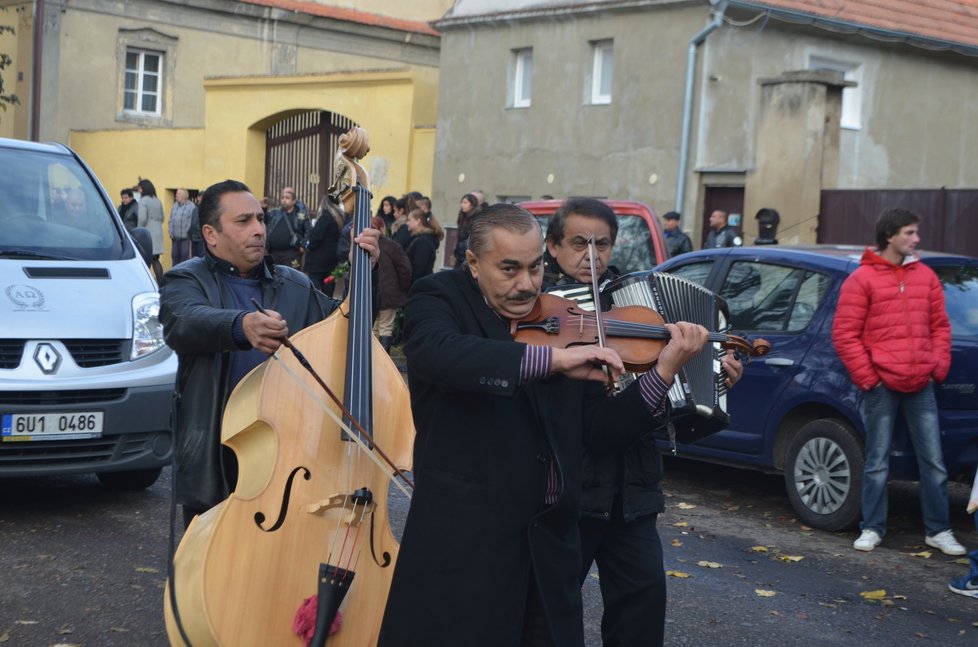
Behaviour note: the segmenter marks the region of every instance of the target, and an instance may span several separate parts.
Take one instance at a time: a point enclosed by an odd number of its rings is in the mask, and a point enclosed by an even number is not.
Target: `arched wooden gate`
[[[304,203],[311,212],[318,208],[320,200],[333,180],[333,161],[338,145],[338,137],[357,124],[349,118],[325,111],[306,111],[286,118],[266,130],[266,154],[264,195],[269,197],[272,205],[277,204],[281,190],[285,187],[293,187],[296,191],[296,197]]]

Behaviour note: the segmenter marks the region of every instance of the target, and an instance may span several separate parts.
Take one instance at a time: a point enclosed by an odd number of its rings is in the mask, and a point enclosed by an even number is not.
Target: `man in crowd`
[[[586,578],[593,562],[597,562],[604,609],[602,620],[602,640],[604,647],[628,647],[632,645],[662,645],[664,638],[666,587],[661,544],[656,526],[658,514],[664,511],[664,501],[660,483],[663,473],[661,455],[651,435],[646,435],[620,454],[585,450],[582,507],[580,526],[582,548],[581,583]],[[581,293],[574,284],[586,284],[582,294],[590,295],[591,267],[587,241],[592,237],[595,244],[595,268],[601,288],[618,276],[618,270],[609,264],[618,230],[617,219],[612,209],[602,201],[589,198],[573,198],[564,202],[547,224],[547,268],[543,289]],[[741,375],[742,366],[730,350],[722,361],[731,388]],[[593,309],[593,299],[587,296],[580,300],[582,309]],[[658,417],[649,429],[663,425]]]
[[[267,227],[268,235],[268,249],[276,264],[285,265],[298,269],[302,266],[302,255],[309,231],[309,221],[305,212],[297,207],[295,191],[290,187],[284,187],[281,192],[279,207],[270,211],[268,215]]]
[[[138,216],[138,204],[135,200],[131,189],[126,188],[121,191],[120,195],[121,203],[118,205],[117,210],[127,230],[130,231],[137,226]]]
[[[674,211],[669,211],[663,215],[663,226],[666,243],[670,258],[677,256],[680,254],[693,251],[691,240],[680,228],[680,223],[681,215]]]
[[[166,342],[178,354],[179,364],[176,390],[174,474],[177,502],[183,506],[185,522],[227,498],[236,481],[236,466],[232,453],[220,444],[220,429],[225,404],[235,385],[251,370],[279,348],[285,336],[326,318],[339,304],[313,288],[307,276],[289,267],[274,265],[266,254],[266,230],[261,206],[245,184],[228,179],[205,190],[198,210],[202,236],[207,245],[204,257],[195,258],[168,271],[161,295],[160,317]],[[375,265],[378,254],[378,231],[367,228],[355,241],[370,254]],[[266,310],[258,313],[252,298]]]
[[[703,249],[709,249],[725,247],[741,246],[743,242],[741,238],[737,233],[736,228],[728,224],[728,215],[726,211],[720,210],[716,210],[711,213],[709,220],[710,231]]]
[[[191,242],[190,234],[195,206],[189,199],[189,195],[186,189],[180,188],[175,191],[175,201],[171,209],[168,228],[171,241],[171,258],[172,266],[175,266],[191,257]]]
[[[856,550],[871,551],[880,543],[886,531],[887,505],[887,483],[891,441],[897,415],[904,417],[920,471],[920,494],[927,544],[949,555],[963,555],[967,552],[950,531],[947,491],[947,473],[944,466],[933,382],[942,382],[950,369],[950,323],[946,313],[942,286],[934,272],[913,255],[919,240],[917,215],[904,209],[885,209],[876,222],[876,249],[867,247],[858,268],[843,282],[833,323],[833,345],[856,386],[863,391],[862,414],[865,427],[865,465],[863,474],[861,535],[852,545]]]
[[[703,348],[707,331],[688,323],[667,326],[672,334],[655,367],[615,398],[606,397],[604,365],[613,376],[623,373],[623,363],[613,350],[592,345],[557,348],[527,345],[513,340],[510,325],[527,317],[537,301],[543,279],[542,234],[534,216],[516,206],[502,203],[486,207],[472,224],[466,271],[434,273],[415,284],[405,310],[406,354],[414,420],[417,431],[414,453],[416,483],[380,637],[379,645],[475,646],[534,645],[583,646],[583,617],[579,575],[581,555],[577,528],[582,480],[581,454],[585,445],[594,450],[623,449],[649,433],[657,410],[678,368]]]

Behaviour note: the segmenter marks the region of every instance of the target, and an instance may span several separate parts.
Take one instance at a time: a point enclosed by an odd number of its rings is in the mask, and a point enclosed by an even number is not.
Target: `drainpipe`
[[[687,64],[682,127],[675,204],[675,211],[683,215],[683,208],[686,178],[686,170],[688,159],[694,96],[694,87],[698,46],[704,42],[709,34],[722,26],[724,14],[727,4],[726,0],[710,0],[715,7],[712,21],[689,41]]]
[[[32,46],[32,78],[30,116],[30,137],[32,141],[39,141],[40,135],[41,87],[42,57],[45,0],[35,0]]]

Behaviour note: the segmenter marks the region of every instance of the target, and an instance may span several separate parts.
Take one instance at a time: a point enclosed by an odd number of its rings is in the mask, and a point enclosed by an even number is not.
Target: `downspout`
[[[30,139],[35,142],[40,140],[40,121],[42,58],[45,0],[35,0],[32,46],[32,78],[30,116]]]
[[[722,26],[725,11],[727,4],[727,0],[710,0],[715,7],[712,21],[702,30],[690,39],[688,49],[683,115],[675,203],[674,210],[682,215],[686,180],[686,169],[688,161],[692,119],[697,55],[698,46],[704,42],[709,34]]]

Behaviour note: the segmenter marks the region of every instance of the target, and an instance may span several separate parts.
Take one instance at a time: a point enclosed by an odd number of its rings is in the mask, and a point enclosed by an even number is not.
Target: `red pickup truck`
[[[661,225],[651,207],[639,202],[616,200],[604,200],[614,211],[618,219],[619,229],[610,264],[617,267],[622,274],[650,269],[669,258]],[[562,200],[539,200],[522,202],[518,205],[538,217],[545,232],[549,219],[562,204]]]

